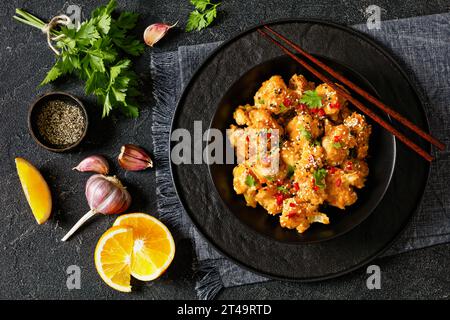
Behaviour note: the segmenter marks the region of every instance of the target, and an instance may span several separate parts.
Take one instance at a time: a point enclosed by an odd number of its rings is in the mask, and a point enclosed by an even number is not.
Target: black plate
[[[250,228],[274,240],[292,243],[309,243],[328,240],[348,232],[367,218],[377,206],[383,197],[387,189],[394,169],[395,159],[395,137],[388,132],[375,125],[368,119],[373,126],[373,130],[370,140],[370,156],[368,160],[370,172],[365,188],[358,193],[358,202],[342,211],[332,206],[320,209],[330,217],[330,225],[314,224],[302,235],[295,231],[280,227],[279,216],[271,216],[260,206],[253,208],[246,206],[243,195],[237,195],[233,189],[233,179],[232,172],[235,164],[210,164],[210,171],[213,182],[219,195],[225,203],[228,209]],[[309,80],[319,84],[320,80],[301,67],[298,63],[288,56],[284,55],[264,62],[252,68],[236,81],[225,94],[219,104],[210,126],[220,130],[224,136],[230,125],[234,123],[233,113],[237,105],[253,104],[253,98],[261,83],[275,74],[281,75],[287,84],[292,74],[302,74]],[[376,96],[376,89],[363,77],[350,69],[335,61],[322,57],[318,57],[330,67],[344,75],[353,82]],[[222,152],[226,152],[225,145]],[[388,117],[383,115],[388,122]]]
[[[345,233],[328,241],[309,243],[275,241],[273,237],[265,235],[244,223],[228,209],[215,188],[206,164],[171,166],[173,179],[179,197],[191,220],[203,236],[220,252],[240,265],[265,276],[289,280],[310,281],[338,276],[366,264],[390,246],[404,228],[419,205],[429,173],[429,164],[401,144],[396,142],[395,167],[388,189],[375,210],[357,226]],[[392,57],[367,37],[351,29],[330,23],[308,20],[273,22],[272,27],[286,35],[309,52],[335,62],[341,66],[345,66],[356,75],[363,75],[362,81],[373,86],[382,100],[427,131],[428,127],[426,116],[416,92],[402,70]],[[172,125],[172,131],[178,128],[187,129],[194,136],[194,121],[201,121],[204,129],[208,128],[223,97],[236,81],[253,68],[282,55],[279,50],[264,39],[253,28],[225,43],[212,53],[194,75],[180,99]],[[426,150],[430,150],[430,145],[421,141],[414,141]],[[171,149],[177,144],[172,141]],[[389,176],[384,171],[380,175]],[[386,170],[390,170],[390,166],[385,166]]]

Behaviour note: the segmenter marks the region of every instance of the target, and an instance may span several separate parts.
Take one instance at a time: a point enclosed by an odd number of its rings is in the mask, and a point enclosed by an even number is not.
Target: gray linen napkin
[[[196,258],[194,269],[200,276],[196,286],[199,299],[212,299],[222,288],[259,282],[269,280],[241,268],[218,254],[197,232],[190,222],[175,194],[170,175],[168,153],[170,122],[182,89],[187,83],[195,70],[207,56],[219,43],[205,44],[179,47],[178,51],[152,54],[151,69],[154,89],[153,93],[156,103],[153,112],[153,121],[152,130],[155,161],[157,165],[156,176],[157,203],[161,220],[175,225],[177,237],[192,239]],[[421,94],[429,116],[431,131],[439,139],[449,146],[450,128],[450,53],[450,14],[435,15],[382,22],[381,30],[367,30],[366,25],[358,25],[354,28],[370,35],[389,49],[403,64],[413,82],[423,90]],[[436,158],[432,165],[431,174],[420,210],[414,217],[408,228],[393,246],[386,252],[385,256],[425,247],[450,241],[450,153],[446,151],[435,154]]]

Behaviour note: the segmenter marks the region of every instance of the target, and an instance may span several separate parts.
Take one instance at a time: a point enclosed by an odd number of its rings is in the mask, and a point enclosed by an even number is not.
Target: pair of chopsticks
[[[285,37],[268,26],[265,25],[257,30],[260,34],[280,48],[284,52],[310,72],[322,81],[328,85],[340,95],[349,101],[362,112],[391,133],[406,145],[425,159],[431,162],[434,158],[420,147],[409,139],[403,134],[364,105],[339,86],[331,79],[317,70],[295,54],[268,33],[269,32],[277,38],[282,40],[290,47],[298,53],[339,81],[341,82],[380,109],[424,139],[432,144],[441,150],[445,150],[445,145],[434,137],[427,133],[394,110],[343,76],[324,64],[297,45]]]

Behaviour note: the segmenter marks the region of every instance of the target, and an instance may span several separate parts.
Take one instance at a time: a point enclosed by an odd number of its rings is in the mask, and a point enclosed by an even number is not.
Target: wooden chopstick
[[[407,127],[420,136],[437,147],[441,150],[445,150],[445,145],[434,137],[424,131],[416,125],[385,104],[358,86],[317,59],[305,51],[300,47],[285,37],[268,26],[264,26],[268,31],[285,42],[299,53],[324,70],[335,78],[343,83],[369,101],[378,107],[383,111],[402,124]]]
[[[256,30],[267,39],[271,41],[285,52],[289,56],[322,81],[328,85],[340,95],[349,101],[361,111],[395,136],[406,145],[425,159],[430,162],[433,160],[433,157],[420,147],[409,139],[402,133],[386,122],[371,110],[357,100],[344,90],[338,86],[330,79],[326,76],[322,74],[314,68],[293,53],[278,41],[271,37],[270,37],[268,33],[261,29]]]

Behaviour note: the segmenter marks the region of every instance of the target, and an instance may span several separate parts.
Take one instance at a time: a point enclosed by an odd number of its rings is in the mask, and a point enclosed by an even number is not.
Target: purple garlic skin
[[[126,144],[121,147],[121,151],[118,158],[119,165],[124,169],[130,171],[139,171],[144,170],[150,167],[153,167],[153,163],[149,155],[141,148],[135,145],[130,144]]]
[[[131,203],[131,197],[129,193],[118,179],[113,176],[105,176],[97,173],[89,178],[86,184],[85,195],[90,208],[97,213],[108,214],[116,214],[121,213],[127,210]]]
[[[83,224],[94,216],[99,213],[104,214],[118,214],[127,210],[131,203],[131,196],[116,177],[101,175],[103,174],[95,174],[89,178],[86,184],[85,194],[90,207],[90,211],[83,215],[61,240],[62,241],[67,241]]]
[[[143,37],[146,44],[151,47],[164,37],[169,30],[177,25],[178,21],[175,24],[171,25],[166,24],[162,23],[156,23],[149,26],[145,29]]]
[[[99,155],[93,155],[88,157],[83,160],[75,167],[72,169],[82,172],[93,172],[105,175],[109,173],[109,165],[107,161],[103,156]]]

